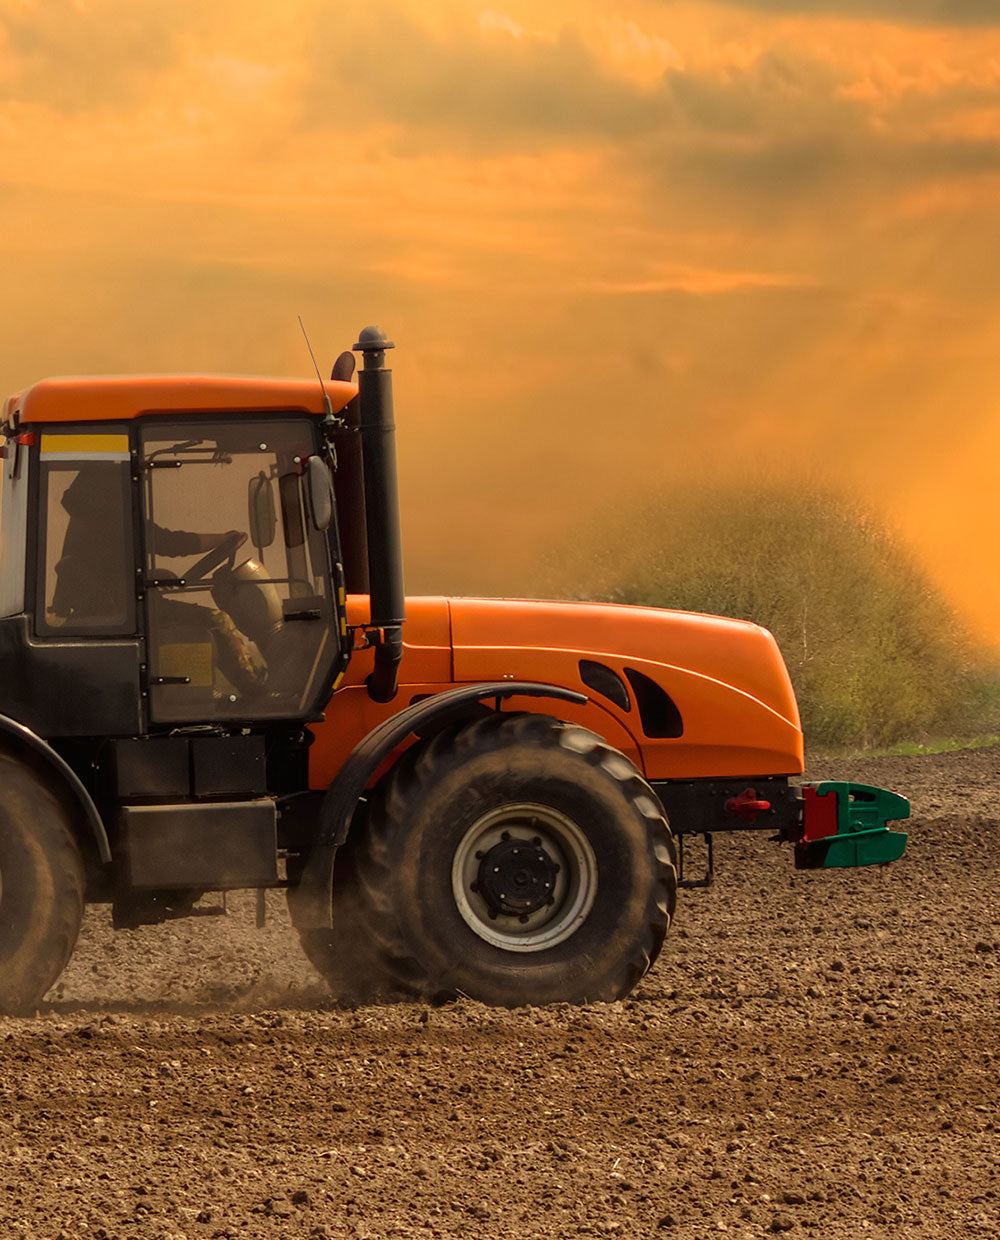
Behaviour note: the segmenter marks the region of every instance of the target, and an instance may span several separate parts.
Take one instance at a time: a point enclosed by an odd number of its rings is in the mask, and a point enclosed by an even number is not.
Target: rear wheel
[[[80,851],[68,827],[62,807],[36,773],[8,754],[0,754],[0,1011],[13,1014],[32,1011],[64,968],[76,943],[83,912],[84,876]]]
[[[434,999],[459,994],[505,1006],[617,999],[628,993],[656,958],[674,910],[676,885],[674,844],[658,800],[632,764],[593,733],[546,716],[497,714],[444,732],[405,755],[376,789],[366,823],[356,842],[358,915],[385,965],[406,989]]]

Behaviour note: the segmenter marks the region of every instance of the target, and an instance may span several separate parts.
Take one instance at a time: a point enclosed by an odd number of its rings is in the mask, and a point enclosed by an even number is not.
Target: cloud
[[[569,23],[549,32],[531,31],[492,10],[481,20],[431,26],[403,7],[355,12],[335,31],[315,31],[311,66],[304,81],[303,106],[309,125],[320,132],[375,118],[384,159],[449,153],[466,160],[469,171],[514,150],[525,153],[578,149],[604,152],[610,175],[622,175],[633,185],[644,182],[662,210],[703,200],[714,217],[763,206],[801,212],[812,199],[820,219],[836,211],[838,193],[846,203],[882,198],[922,185],[973,178],[996,172],[999,148],[982,114],[998,100],[1000,71],[985,53],[975,75],[939,52],[931,67],[861,49],[836,53],[788,35],[771,46],[726,48],[684,56],[672,49],[661,73],[640,82],[627,74]],[[381,31],[380,55],[356,54]]]
[[[303,99],[305,120],[316,129],[343,125],[345,117],[372,117],[402,129],[406,143],[421,149],[435,133],[450,145],[474,152],[487,136],[492,149],[511,146],[534,148],[554,138],[598,140],[646,132],[656,123],[659,102],[656,95],[613,73],[596,57],[570,25],[552,33],[533,33],[490,12],[486,20],[435,27],[412,16],[404,7],[362,6],[333,27],[323,23],[313,32],[310,80]]]
[[[0,65],[0,97],[38,103],[68,113],[129,104],[149,93],[158,77],[175,61],[183,31],[197,9],[194,0],[179,0],[169,5],[138,5],[132,0],[100,0],[92,5],[73,0],[43,0],[34,4],[4,0],[0,7],[0,37],[3,49]]]
[[[783,45],[767,49],[740,65],[699,65],[667,72],[662,83],[661,125],[618,151],[619,164],[650,181],[650,192],[687,218],[696,207],[707,221],[741,220],[752,227],[768,219],[773,227],[830,228],[836,237],[852,232],[855,225],[891,218],[904,198],[935,188],[942,206],[964,186],[987,185],[1000,171],[1000,141],[987,122],[1000,100],[1000,70],[986,55],[978,79],[939,66],[937,74],[888,73],[883,62],[844,62],[803,46]]]
[[[1000,0],[711,0],[715,2],[761,12],[792,15],[834,17],[848,19],[877,20],[917,25],[944,26],[1000,27]]]
[[[685,293],[697,296],[715,295],[757,289],[791,289],[800,287],[806,282],[795,276],[774,272],[741,270],[673,263],[651,265],[651,269],[638,278],[609,278],[595,280],[584,285],[584,289],[593,293],[626,296],[641,296],[670,293]]]

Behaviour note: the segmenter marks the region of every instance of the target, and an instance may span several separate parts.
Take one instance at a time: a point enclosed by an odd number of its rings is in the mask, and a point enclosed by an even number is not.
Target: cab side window
[[[40,457],[41,558],[36,626],[41,634],[125,635],[135,632],[135,595],[129,467],[126,442],[118,452],[88,453],[70,442],[92,437],[43,434]],[[94,436],[94,440],[122,439],[126,436]]]

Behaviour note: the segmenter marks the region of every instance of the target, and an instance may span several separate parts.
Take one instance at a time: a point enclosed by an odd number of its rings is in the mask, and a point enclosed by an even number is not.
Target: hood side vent
[[[648,676],[632,668],[626,668],[625,673],[636,699],[643,731],[649,738],[680,738],[683,734],[683,721],[677,706],[667,692]]]
[[[626,686],[618,674],[608,666],[592,660],[579,660],[579,670],[582,681],[588,688],[605,697],[625,712],[631,712],[631,703]]]

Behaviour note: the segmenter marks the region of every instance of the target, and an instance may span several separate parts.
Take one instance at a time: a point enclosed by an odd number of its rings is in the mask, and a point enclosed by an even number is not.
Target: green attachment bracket
[[[909,818],[910,806],[906,798],[887,790],[862,784],[836,781],[825,781],[804,787],[803,839],[796,845],[796,868],[822,868],[851,867],[892,862],[901,858],[908,838],[907,833],[889,830],[886,822]]]

